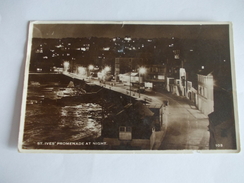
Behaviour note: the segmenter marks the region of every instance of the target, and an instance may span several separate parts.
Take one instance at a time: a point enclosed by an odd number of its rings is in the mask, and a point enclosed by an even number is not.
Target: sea
[[[102,108],[98,103],[90,102],[75,102],[73,105],[71,101],[67,104],[60,104],[59,101],[66,97],[72,98],[73,97],[78,97],[80,98],[85,97],[85,94],[73,87],[64,86],[57,82],[48,82],[42,83],[35,81],[30,81],[28,85],[24,129],[22,148],[27,149],[100,149],[97,147],[91,146],[91,143],[100,141],[101,136]],[[88,143],[88,147],[84,145]]]

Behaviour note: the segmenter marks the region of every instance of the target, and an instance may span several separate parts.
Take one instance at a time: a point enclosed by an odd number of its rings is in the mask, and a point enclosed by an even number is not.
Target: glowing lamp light
[[[64,67],[68,68],[69,66],[69,62],[67,61],[65,61],[63,65],[64,65]]]
[[[89,65],[88,68],[89,70],[93,70],[94,68],[94,66],[93,65]]]
[[[139,73],[141,74],[145,74],[146,72],[146,68],[142,67],[140,68],[139,69]]]
[[[63,64],[64,68],[64,72],[67,72],[69,68],[70,64],[68,61],[65,61]]]
[[[85,75],[86,73],[86,69],[84,67],[80,66],[79,68],[78,66],[78,74],[81,75]]]
[[[105,69],[106,72],[108,72],[112,69],[108,66],[106,66]]]

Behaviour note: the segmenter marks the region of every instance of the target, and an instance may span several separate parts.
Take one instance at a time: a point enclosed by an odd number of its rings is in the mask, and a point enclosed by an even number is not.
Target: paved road
[[[209,149],[209,133],[208,128],[209,122],[207,116],[204,115],[192,105],[190,103],[187,99],[182,98],[175,96],[171,94],[160,94],[158,93],[155,95],[162,99],[166,98],[169,100],[168,115],[168,124],[166,134],[162,143],[158,150],[179,150],[183,149],[192,150],[202,150]]]
[[[202,150],[209,149],[209,135],[208,126],[209,124],[208,117],[203,114],[192,105],[190,101],[184,98],[178,97],[168,93],[147,92],[141,95],[141,99],[148,97],[152,99],[152,103],[162,103],[163,100],[169,100],[169,105],[167,110],[168,114],[167,116],[168,120],[166,134],[161,145],[159,146],[159,150],[180,150],[184,149],[189,150]],[[121,84],[112,87],[107,84],[106,87],[114,90],[119,92],[126,93],[126,87]],[[139,94],[135,92],[135,97],[139,99]],[[98,84],[98,81],[92,81]],[[131,93],[134,94],[134,92]]]
[[[184,98],[178,97],[169,93],[145,92],[147,93],[141,94],[141,99],[148,97],[152,99],[152,103],[162,104],[164,100],[169,100],[169,105],[167,111],[167,116],[168,120],[166,134],[163,135],[164,137],[162,144],[158,147],[160,151],[161,150],[183,150],[181,149],[190,150],[202,150],[209,149],[209,133],[208,128],[209,122],[207,117],[198,110],[196,108],[190,101]],[[105,87],[113,90],[119,92],[129,95],[129,92],[125,89],[129,87],[127,87],[122,84],[118,84],[115,86],[111,86],[107,84],[103,85]],[[92,79],[91,82],[95,84],[100,85],[99,81]],[[139,98],[139,94],[134,92],[130,93],[135,96],[133,97]]]
[[[145,92],[147,93],[141,94],[141,98],[148,97],[152,99],[152,103],[162,103],[163,100],[169,100],[169,105],[167,111],[167,116],[168,120],[166,134],[160,147],[159,146],[159,150],[179,150],[183,149],[192,150],[202,150],[209,149],[209,135],[208,126],[209,124],[208,117],[201,113],[189,100],[167,93]],[[125,87],[122,85],[111,87],[111,89],[124,93],[128,87]],[[138,93],[135,93],[135,97],[139,98]],[[105,87],[109,87],[108,85]]]

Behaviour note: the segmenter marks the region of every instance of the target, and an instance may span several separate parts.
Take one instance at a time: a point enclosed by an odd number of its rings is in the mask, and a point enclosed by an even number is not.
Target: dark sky
[[[152,25],[146,24],[142,25],[128,24],[81,24],[70,24],[51,23],[47,24],[34,24],[33,33],[33,38],[73,38],[96,37],[107,37],[111,38],[116,37],[122,37],[129,36],[133,38],[143,38],[147,39],[154,38],[168,38],[175,37],[178,42],[175,46],[180,46],[176,49],[181,49],[181,58],[183,58],[187,61],[184,65],[188,73],[193,73],[194,77],[201,67],[199,66],[205,66],[204,70],[209,72],[216,71],[214,75],[218,75],[219,81],[228,85],[228,86],[224,88],[228,88],[231,78],[230,71],[229,28],[229,24],[215,25],[206,24],[202,25]],[[167,51],[172,50],[169,48],[159,52],[158,60],[167,60]],[[157,54],[153,52],[154,55]]]
[[[228,39],[229,29],[228,24],[216,25],[154,25],[148,25],[111,24],[75,24],[71,23],[67,24],[59,24],[55,23],[47,24],[40,24],[36,23],[38,24],[34,24],[33,33],[33,37],[40,38],[65,38],[69,37],[73,38],[80,37],[121,37],[130,36],[133,38],[158,38],[162,37],[167,38],[175,37],[185,39],[183,38],[198,39]]]

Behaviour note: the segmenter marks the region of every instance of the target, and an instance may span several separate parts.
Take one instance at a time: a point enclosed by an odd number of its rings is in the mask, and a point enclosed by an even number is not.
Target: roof
[[[209,71],[211,70],[202,69],[204,70],[200,70],[198,73],[198,75],[212,76],[213,70]]]
[[[128,105],[124,106],[124,109],[123,109],[116,114],[116,116],[125,114],[127,115],[129,114],[128,111],[132,112],[134,111],[133,115],[136,114],[140,116],[141,117],[149,117],[154,115],[154,113],[148,108],[149,107],[145,105],[144,106],[142,102],[138,101],[134,104],[134,106],[131,104],[126,104]]]
[[[136,72],[130,72],[122,74],[119,75],[130,76],[130,73],[132,77],[134,77],[140,75]]]
[[[153,103],[149,105],[148,104],[148,108],[161,108],[162,106],[162,104],[157,103]]]
[[[135,110],[139,115],[144,116],[152,116],[155,114],[145,105],[143,105],[143,103],[139,101],[137,101],[134,105]]]

